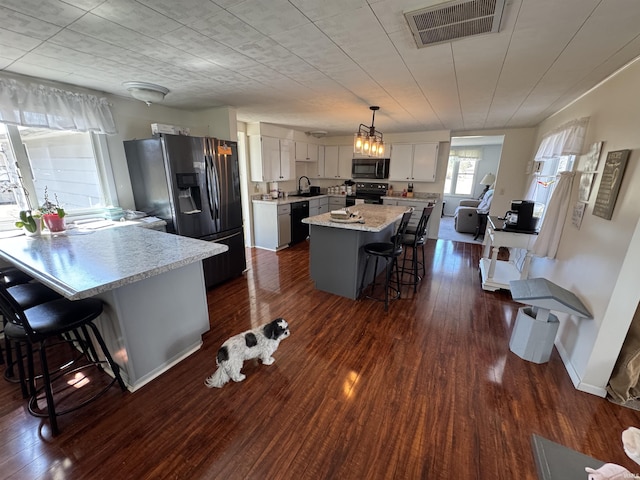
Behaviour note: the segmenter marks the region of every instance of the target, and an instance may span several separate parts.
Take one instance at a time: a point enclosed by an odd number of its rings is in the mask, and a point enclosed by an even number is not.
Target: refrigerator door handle
[[[201,240],[215,242],[213,243],[221,242],[240,235],[244,232],[240,231],[220,238],[214,238],[210,239],[205,237],[206,238],[201,238]]]
[[[213,187],[213,180],[211,172],[211,147],[209,139],[204,139],[205,145],[206,146],[205,151],[204,159],[205,167],[205,178],[206,184],[207,198],[210,214],[212,220],[217,220],[217,210],[214,216],[214,204],[213,200],[214,196]]]

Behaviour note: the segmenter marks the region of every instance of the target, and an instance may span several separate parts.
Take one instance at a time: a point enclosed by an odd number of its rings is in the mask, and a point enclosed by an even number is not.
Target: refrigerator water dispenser
[[[200,189],[197,183],[197,177],[195,173],[187,174],[181,174],[176,174],[178,190],[178,204],[180,213],[185,214],[192,214],[201,213],[201,202]]]

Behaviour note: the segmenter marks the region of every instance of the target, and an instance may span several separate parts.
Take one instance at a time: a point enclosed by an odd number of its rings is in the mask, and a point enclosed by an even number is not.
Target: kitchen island
[[[332,220],[330,212],[304,219],[303,223],[310,224],[310,273],[317,289],[352,299],[357,299],[360,293],[359,288],[366,257],[361,246],[373,242],[389,241],[395,230],[395,224],[407,210],[406,207],[369,204],[362,204],[349,208],[354,213],[358,213],[361,218],[359,223],[342,223]],[[370,268],[364,286],[368,285],[374,278],[374,270]],[[378,273],[384,268],[384,262],[380,262]]]
[[[71,300],[93,297],[101,299],[105,304],[104,312],[96,322],[115,361],[122,367],[121,374],[130,391],[135,391],[201,347],[203,333],[209,330],[209,319],[202,264],[203,259],[222,253],[227,250],[227,246],[133,226],[121,228],[113,228],[82,233],[71,230],[59,235],[45,235],[38,237],[19,236],[0,240],[0,257]]]

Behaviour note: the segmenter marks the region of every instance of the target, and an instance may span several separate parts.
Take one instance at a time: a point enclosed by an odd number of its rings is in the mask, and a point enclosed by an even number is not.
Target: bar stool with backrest
[[[0,285],[0,302],[3,313],[8,318],[4,333],[16,341],[25,341],[25,334],[29,348],[38,347],[39,351],[42,387],[36,390],[34,372],[31,364],[29,374],[29,384],[30,397],[28,405],[29,411],[34,416],[48,417],[53,436],[58,434],[57,416],[77,410],[95,400],[107,391],[114,383],[118,383],[123,392],[126,388],[120,374],[120,368],[113,360],[99,331],[93,322],[103,312],[103,301],[93,298],[72,301],[62,298],[41,304],[28,309],[23,309],[5,287]],[[56,411],[53,382],[68,374],[72,375],[87,367],[96,366],[101,370],[104,364],[108,364],[114,378],[103,388],[89,398],[83,400],[79,403],[61,411]],[[73,352],[76,357],[52,374],[49,369],[49,361],[47,357],[47,349],[62,340],[81,349],[74,348]],[[101,361],[93,347],[89,330],[101,349],[102,354],[106,360]],[[46,399],[46,408],[40,408],[38,402],[42,390]],[[87,361],[79,367],[76,363],[79,355]],[[65,383],[63,388],[73,392],[73,387]]]
[[[48,287],[38,282],[30,282],[17,285],[7,288],[7,292],[13,297],[18,305],[24,310],[28,309],[37,305],[61,298],[61,295]],[[4,375],[8,381],[15,381],[15,375],[13,371],[14,363],[17,363],[19,371],[19,379],[21,386],[23,395],[26,399],[28,395],[25,380],[25,376],[23,366],[21,344],[27,341],[26,333],[22,328],[22,341],[18,342],[12,341],[12,337],[5,335],[5,346],[7,359],[7,363]],[[14,362],[12,352],[12,343],[15,343],[16,357],[16,362]],[[28,349],[27,361],[32,362],[32,355],[30,349]],[[13,335],[14,338],[18,336],[18,330],[14,328]],[[7,322],[6,316],[3,315],[3,327]]]
[[[426,242],[428,222],[434,206],[428,206],[423,208],[421,215],[415,230],[407,229],[402,239],[402,244],[405,248],[405,252],[400,270],[403,276],[408,272],[411,276],[411,281],[402,284],[405,285],[413,285],[414,289],[414,294],[417,290],[417,285],[420,281],[422,277],[418,276],[418,266],[422,265],[422,276],[426,275],[424,246]],[[418,249],[420,246],[422,253],[422,262],[418,257]],[[406,266],[407,259],[410,261],[410,271]]]
[[[359,291],[362,294],[370,257],[375,257],[375,263],[371,291],[373,294],[376,284],[376,277],[378,269],[378,261],[381,257],[386,260],[384,290],[384,298],[382,299],[371,296],[366,297],[377,300],[384,300],[385,306],[385,311],[388,310],[389,298],[389,290],[391,287],[391,282],[392,274],[395,269],[397,287],[393,299],[401,297],[400,286],[400,278],[397,259],[403,252],[402,243],[401,241],[404,235],[412,214],[413,208],[404,213],[392,242],[375,242],[366,244],[362,247],[366,255],[366,259]]]
[[[15,285],[26,283],[34,279],[33,278],[15,267],[4,267],[0,269],[0,282],[7,287],[11,287]],[[5,339],[6,359],[7,365],[11,365],[11,352],[8,348],[9,341]],[[0,364],[5,364],[5,352],[4,354],[1,344],[0,347]],[[4,320],[3,322],[3,329],[4,327]]]

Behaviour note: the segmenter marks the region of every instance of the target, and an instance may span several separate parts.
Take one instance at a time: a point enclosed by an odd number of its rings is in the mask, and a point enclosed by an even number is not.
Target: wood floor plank
[[[512,301],[508,292],[483,292],[477,268],[481,245],[429,240],[426,246],[426,273],[416,293],[407,285],[400,300],[392,301],[386,313],[382,303],[365,299],[354,301],[315,290],[309,275],[307,242],[276,253],[249,249],[247,274],[208,292],[211,330],[203,336],[203,348],[133,394],[112,390],[87,408],[60,418],[61,435],[51,440],[47,422],[27,415],[18,385],[0,381],[0,479],[94,479],[98,478],[151,479],[384,479],[464,478],[537,479],[530,441],[534,433],[602,460],[621,464],[634,473],[640,470],[622,451],[620,436],[625,427],[639,424],[638,413],[575,389],[555,349],[548,363],[539,365],[524,361],[509,351],[508,343],[519,304]],[[275,353],[276,362],[269,367],[254,361],[245,362],[246,381],[211,390],[202,383],[214,371],[216,350],[228,337],[281,316],[289,322],[292,334]]]

